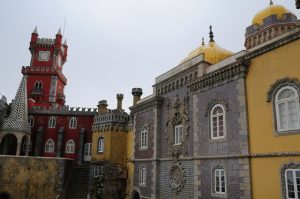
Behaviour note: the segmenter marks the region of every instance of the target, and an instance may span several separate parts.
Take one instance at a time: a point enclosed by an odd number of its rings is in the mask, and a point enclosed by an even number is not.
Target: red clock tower
[[[68,47],[66,41],[62,44],[62,38],[61,29],[57,32],[55,39],[39,38],[38,35],[37,28],[35,28],[31,36],[30,46],[29,49],[31,53],[31,59],[30,66],[22,67],[22,73],[28,77],[27,82],[27,89],[29,101],[29,108],[36,106],[50,107],[57,108],[62,107],[65,103],[64,87],[67,83],[67,78],[63,75],[62,70],[63,66],[67,59],[67,55]]]

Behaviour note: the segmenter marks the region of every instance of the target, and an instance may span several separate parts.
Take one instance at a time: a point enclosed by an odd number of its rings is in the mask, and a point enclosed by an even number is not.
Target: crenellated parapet
[[[66,106],[58,107],[51,107],[47,108],[47,107],[36,106],[32,107],[29,111],[30,114],[41,114],[58,115],[90,115],[92,116],[96,114],[97,112],[97,108],[93,108],[77,107],[71,107],[64,105]]]
[[[100,113],[94,116],[93,131],[99,132],[108,131],[114,131],[112,130],[119,131],[123,131],[127,132],[128,130],[127,124],[128,124],[130,118],[128,114],[126,112],[122,111],[119,109],[112,110],[108,109],[107,112],[103,113]]]
[[[67,84],[67,78],[63,75],[62,71],[57,69],[50,66],[23,66],[21,71],[23,75],[32,74],[30,75],[35,74],[33,75],[39,74],[56,75],[58,75],[60,79],[65,83],[63,84]]]

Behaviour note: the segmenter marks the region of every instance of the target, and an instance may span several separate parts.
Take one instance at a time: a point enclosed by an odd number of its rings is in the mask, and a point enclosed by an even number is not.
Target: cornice
[[[154,96],[154,97],[140,103],[139,103],[136,105],[129,108],[131,110],[131,114],[132,114],[146,110],[154,108],[160,106],[163,100],[164,99],[160,96]]]

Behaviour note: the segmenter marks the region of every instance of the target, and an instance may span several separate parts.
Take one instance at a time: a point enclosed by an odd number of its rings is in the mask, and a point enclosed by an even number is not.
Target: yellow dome
[[[284,14],[291,13],[291,11],[290,11],[284,7],[280,5],[274,5],[271,0],[271,2],[270,5],[266,8],[257,13],[254,17],[252,21],[252,24],[258,25],[262,25],[264,19],[272,15],[276,15],[279,19],[282,19]]]
[[[187,58],[186,58],[181,62],[184,62],[193,58],[201,54],[204,54],[204,60],[210,63],[211,64],[215,64],[233,55],[233,52],[229,51],[219,47],[214,41],[210,41],[207,45],[204,45],[204,43],[198,48],[190,53]]]

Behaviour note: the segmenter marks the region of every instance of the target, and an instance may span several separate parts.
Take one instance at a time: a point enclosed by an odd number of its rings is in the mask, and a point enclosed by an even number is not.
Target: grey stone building
[[[135,137],[134,144],[134,168],[135,172],[134,179],[133,198],[151,198],[155,199],[176,198],[186,199],[195,198],[250,198],[250,188],[248,150],[248,142],[245,93],[245,76],[247,71],[248,63],[239,62],[235,59],[246,52],[243,51],[234,55],[230,52],[217,46],[215,42],[212,30],[210,30],[210,40],[207,46],[203,43],[176,67],[156,78],[153,94],[144,98],[131,108],[133,120],[133,130]]]

